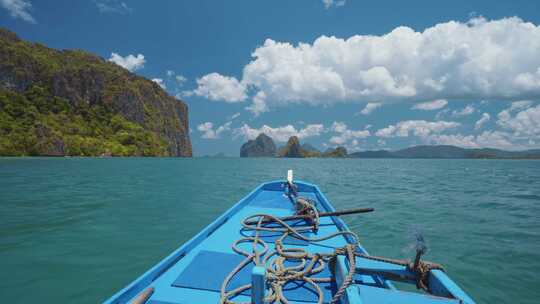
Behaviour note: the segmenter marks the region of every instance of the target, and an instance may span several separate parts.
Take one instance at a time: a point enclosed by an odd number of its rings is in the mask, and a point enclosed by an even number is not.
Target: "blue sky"
[[[328,0],[266,1],[135,1],[94,0],[62,1],[0,0],[0,26],[10,29],[25,39],[56,48],[83,49],[99,55],[163,85],[169,93],[183,100],[189,105],[191,134],[195,155],[222,153],[237,155],[241,144],[263,131],[274,138],[279,146],[293,134],[321,149],[342,145],[350,150],[397,149],[419,144],[451,144],[467,147],[491,147],[514,150],[540,148],[540,3],[536,1],[332,1]]]

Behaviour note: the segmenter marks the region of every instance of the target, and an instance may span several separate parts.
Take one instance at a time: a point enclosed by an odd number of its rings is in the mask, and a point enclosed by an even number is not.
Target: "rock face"
[[[281,150],[279,154],[281,157],[296,158],[300,158],[304,157],[303,149],[302,148],[299,141],[298,137],[294,136],[290,137],[285,147]]]
[[[0,144],[0,154],[16,155],[99,155],[110,153],[114,155],[131,155],[192,156],[192,148],[189,136],[188,109],[185,103],[170,96],[154,82],[136,75],[117,65],[92,54],[78,50],[55,50],[36,43],[25,42],[9,31],[0,28],[0,115]],[[34,118],[25,120],[29,114]],[[30,138],[24,142],[23,137]]]
[[[308,143],[303,143],[305,144],[301,144],[303,145],[301,146],[304,151],[312,152],[316,152],[320,153],[320,151],[316,148],[310,144]]]
[[[346,148],[342,147],[337,147],[334,149],[329,149],[323,153],[322,157],[335,158],[344,158],[348,156],[348,152],[347,152]]]
[[[304,157],[321,157],[321,152],[316,148],[310,144],[309,143],[305,143],[301,145],[302,151]]]
[[[276,157],[276,147],[274,141],[268,136],[263,133],[260,133],[255,140],[250,140],[242,145],[240,152],[241,157]]]
[[[297,136],[293,136],[288,139],[287,144],[279,149],[278,154],[279,157],[294,158],[302,158],[321,157],[321,152],[317,149],[311,145],[307,143],[301,145],[299,140]]]
[[[272,139],[264,134],[260,134],[255,140],[250,140],[241,147],[240,154],[241,157],[273,157],[273,156],[289,158],[301,158],[318,157],[341,158],[348,156],[347,150],[343,147],[338,147],[334,149],[329,149],[323,153],[322,153],[310,144],[301,145],[298,136],[293,136],[289,138],[287,143],[276,152],[276,147]]]

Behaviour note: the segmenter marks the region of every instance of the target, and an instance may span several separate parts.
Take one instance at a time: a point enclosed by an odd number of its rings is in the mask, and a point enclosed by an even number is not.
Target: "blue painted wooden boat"
[[[472,299],[450,279],[438,265],[420,261],[421,253],[411,262],[369,256],[365,249],[355,241],[355,236],[339,216],[320,216],[336,211],[317,186],[304,182],[292,180],[292,171],[286,180],[269,182],[261,185],[241,200],[194,237],[134,281],[104,302],[108,304],[117,303],[177,304],[198,303],[266,303],[270,302],[295,303],[348,303],[352,304],[391,303],[475,303]],[[423,288],[424,292],[399,291],[391,281],[411,283]],[[283,218],[297,215],[292,219]]]

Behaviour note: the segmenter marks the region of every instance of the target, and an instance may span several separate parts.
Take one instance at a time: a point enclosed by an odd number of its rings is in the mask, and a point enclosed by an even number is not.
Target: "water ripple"
[[[0,292],[3,302],[95,303],[102,301],[191,237],[261,182],[284,177],[287,169],[294,168],[296,178],[318,184],[337,209],[374,206],[374,213],[344,218],[370,252],[391,257],[408,257],[412,253],[402,251],[408,246],[411,227],[420,226],[429,247],[427,258],[444,264],[449,274],[480,303],[514,303],[518,298],[520,303],[536,303],[540,295],[538,276],[540,261],[540,161],[414,160],[244,159],[86,159],[0,158],[0,258],[3,268],[0,274]],[[28,290],[43,290],[39,293]]]

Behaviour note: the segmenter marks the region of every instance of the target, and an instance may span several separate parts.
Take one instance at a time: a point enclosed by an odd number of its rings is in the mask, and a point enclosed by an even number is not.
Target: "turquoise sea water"
[[[442,263],[451,277],[459,283],[478,303],[538,303],[540,298],[540,161],[469,160],[301,159],[159,159],[155,158],[97,159],[74,158],[56,159],[34,158],[0,158],[0,295],[2,303],[97,303],[112,295],[187,240],[260,183],[284,177],[288,168],[294,169],[296,178],[318,184],[337,209],[362,206],[376,208],[375,213],[345,217],[346,221],[359,236],[370,253],[392,257],[410,257],[411,231],[420,229],[427,240],[429,249],[426,259]]]

